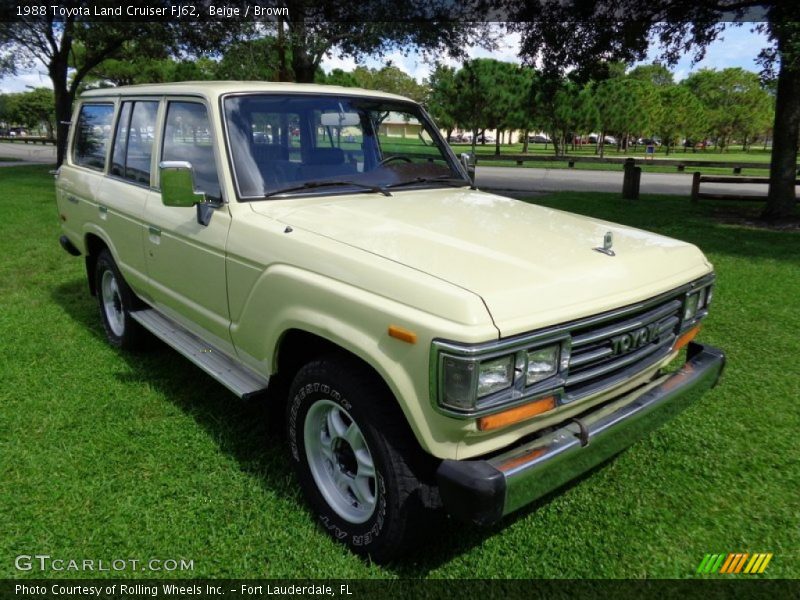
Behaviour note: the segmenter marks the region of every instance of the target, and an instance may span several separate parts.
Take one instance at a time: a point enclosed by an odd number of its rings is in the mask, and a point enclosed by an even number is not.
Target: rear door
[[[196,208],[164,206],[159,192],[148,197],[146,209],[145,256],[152,300],[163,312],[220,347],[233,352],[229,332],[229,317],[225,263],[225,245],[231,220],[227,205],[223,203],[214,213],[207,227],[198,223]],[[218,173],[219,157],[216,149],[208,108],[202,100],[195,98],[172,98],[165,101],[159,161],[186,161],[192,164],[194,171],[195,190],[204,192],[208,197],[222,201]]]
[[[160,98],[141,98],[125,99],[120,103],[108,168],[108,175],[102,185],[99,215],[102,224],[115,244],[119,265],[127,282],[140,294],[147,298],[148,287],[144,248],[144,213],[147,200],[154,192],[154,150],[157,146],[156,135],[160,106]]]

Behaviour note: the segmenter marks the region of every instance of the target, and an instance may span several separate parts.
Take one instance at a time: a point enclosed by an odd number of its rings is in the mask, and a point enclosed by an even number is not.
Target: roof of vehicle
[[[230,81],[187,81],[183,82],[152,84],[146,84],[95,89],[87,91],[81,95],[85,98],[130,95],[162,95],[166,94],[187,95],[202,95],[208,97],[214,97],[228,93],[265,92],[334,94],[376,97],[398,100],[410,101],[405,97],[375,90],[329,85],[289,83],[284,82]]]

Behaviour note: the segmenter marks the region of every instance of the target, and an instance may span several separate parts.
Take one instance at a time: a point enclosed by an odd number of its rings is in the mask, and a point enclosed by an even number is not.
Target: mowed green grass
[[[0,577],[42,577],[38,571],[16,572],[13,559],[20,554],[45,554],[64,559],[193,559],[194,571],[179,573],[123,571],[121,577],[424,577],[447,578],[539,577],[590,578],[691,577],[705,553],[774,552],[766,577],[800,577],[800,360],[800,235],[719,225],[714,214],[729,205],[691,203],[678,197],[648,197],[631,204],[612,195],[567,193],[535,198],[538,203],[648,228],[693,242],[707,252],[718,272],[717,294],[701,339],[726,350],[730,359],[723,383],[668,425],[575,484],[487,531],[444,520],[408,560],[384,568],[363,561],[329,540],[303,507],[281,441],[270,426],[264,406],[244,404],[181,357],[158,343],[150,354],[125,354],[105,343],[94,300],[87,292],[82,262],[60,250],[52,180],[45,167],[8,167],[0,171],[0,507]]]

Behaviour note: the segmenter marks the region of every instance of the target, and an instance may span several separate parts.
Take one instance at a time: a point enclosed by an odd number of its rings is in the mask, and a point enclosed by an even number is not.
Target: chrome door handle
[[[108,209],[107,207],[102,205],[98,205],[99,215],[101,219],[107,219]]]
[[[161,230],[157,227],[150,225],[148,228],[149,234],[152,236],[160,236],[161,234]]]
[[[74,204],[78,204],[79,201],[78,198],[72,195],[67,195],[66,198],[67,201]]]

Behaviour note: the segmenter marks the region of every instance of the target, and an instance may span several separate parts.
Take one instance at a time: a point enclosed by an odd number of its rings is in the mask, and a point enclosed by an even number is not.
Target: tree
[[[236,77],[240,72],[226,78],[224,67],[215,61],[205,58],[177,60],[171,58],[149,59],[137,56],[132,58],[109,59],[101,63],[85,78],[83,88],[97,87],[132,85],[148,83],[161,83],[183,81],[193,81],[219,79],[245,79],[245,77]]]
[[[280,56],[277,39],[273,37],[265,37],[257,39],[243,40],[236,41],[227,46],[215,70],[217,78],[227,80],[247,80],[280,81],[281,77],[279,65]]]
[[[48,138],[54,138],[55,121],[53,92],[50,88],[40,87],[29,91],[11,95],[10,112],[13,121],[29,128],[37,128],[44,124]]]
[[[336,85],[346,87],[358,87],[358,82],[352,73],[337,68],[334,69],[328,74],[323,73],[317,77],[316,82],[321,84]]]
[[[686,85],[669,85],[662,87],[659,91],[663,108],[655,130],[659,134],[668,155],[673,145],[681,139],[696,139],[707,131],[707,123],[704,108],[702,104]]]
[[[78,20],[74,17],[65,17],[58,21],[52,17],[0,23],[0,51],[6,56],[13,55],[14,65],[28,65],[37,59],[46,65],[53,87],[55,116],[57,124],[57,163],[61,164],[65,154],[67,129],[65,124],[70,120],[73,101],[80,86],[87,75],[104,60],[114,55],[123,45],[126,39],[143,35],[152,24],[120,23],[94,23]],[[68,68],[74,67],[74,72],[68,78]],[[74,52],[78,45],[82,48],[82,52]]]
[[[379,69],[372,69],[361,66],[357,67],[351,74],[357,86],[367,89],[373,89],[408,97],[421,102],[425,95],[425,88],[409,75],[394,65],[389,64]]]
[[[581,112],[580,86],[568,78],[564,78],[552,73],[549,73],[536,78],[533,88],[534,92],[533,100],[536,106],[539,124],[550,134],[554,150],[556,156],[565,154],[567,138],[575,132],[581,119]]]
[[[540,116],[535,96],[538,75],[534,68],[526,67],[519,67],[514,81],[512,106],[506,119],[506,123],[510,130],[522,130],[523,140],[523,154],[528,152],[530,130],[540,127]]]
[[[457,123],[454,108],[457,102],[455,77],[456,73],[455,68],[436,63],[430,77],[422,83],[427,89],[425,100],[426,107],[438,125],[446,130],[446,134],[448,141]]]
[[[645,65],[640,65],[635,67],[628,72],[627,76],[632,79],[640,80],[649,82],[657,87],[666,87],[674,84],[674,78],[672,72],[664,65],[656,63]]]
[[[728,68],[720,71],[703,69],[691,75],[683,82],[702,103],[708,116],[709,130],[715,138],[717,146],[724,151],[736,134],[753,135],[754,129],[763,131],[768,126],[766,122],[771,112],[771,103],[769,95],[762,89],[757,75],[739,68]]]
[[[448,55],[463,58],[467,47],[478,44],[490,49],[494,47],[494,37],[490,31],[490,26],[479,19],[453,19],[452,8],[445,3],[429,5],[415,2],[403,3],[388,3],[384,0],[363,0],[357,3],[347,2],[309,3],[305,0],[290,0],[285,3],[289,14],[288,18],[281,18],[266,29],[267,34],[277,37],[278,65],[282,80],[310,83],[314,81],[323,58],[335,48],[343,55],[360,59],[368,55],[387,54],[395,49],[405,52],[418,48],[433,55]],[[391,10],[391,19],[377,20],[375,15],[387,15]],[[246,35],[261,36],[264,32],[249,30]]]
[[[495,141],[495,153],[499,155],[500,133],[512,126],[520,88],[525,85],[521,77],[522,70],[516,65],[492,59],[479,58],[466,61],[461,69],[454,76],[454,104],[452,110],[456,121],[461,125],[473,131],[473,150],[479,130],[494,129],[498,132]]]
[[[622,60],[628,63],[645,59],[652,38],[662,45],[662,62],[674,65],[687,51],[694,50],[696,60],[701,58],[706,47],[728,27],[744,21],[761,22],[753,27],[767,34],[771,45],[761,51],[765,76],[777,76],[777,85],[773,147],[767,205],[762,215],[764,219],[778,219],[789,216],[796,204],[795,185],[800,124],[800,4],[778,0],[651,0],[645,3],[638,0],[618,0],[614,2],[574,0],[560,2],[530,1],[516,3],[510,15],[514,22],[510,27],[521,34],[521,56],[531,63],[539,61],[547,69],[560,72],[573,68],[586,78],[601,73],[610,60]]]
[[[462,127],[472,132],[472,151],[474,155],[479,128],[485,127],[484,102],[484,95],[476,65],[473,61],[466,61],[463,66],[456,74],[454,79],[456,104],[452,108],[456,122]]]
[[[200,51],[222,46],[237,30],[224,21],[196,21],[132,22],[117,20],[92,21],[90,17],[75,15],[54,17],[49,12],[47,17],[35,17],[12,21],[0,20],[0,63],[11,63],[11,69],[32,65],[38,60],[46,66],[53,86],[55,115],[57,124],[57,161],[60,165],[65,155],[67,127],[71,115],[74,98],[92,72],[106,60],[123,56],[133,43],[139,56],[162,59],[183,50]],[[90,0],[72,0],[69,8],[89,10],[95,3]],[[182,63],[176,67],[176,73],[191,71],[195,67]]]

